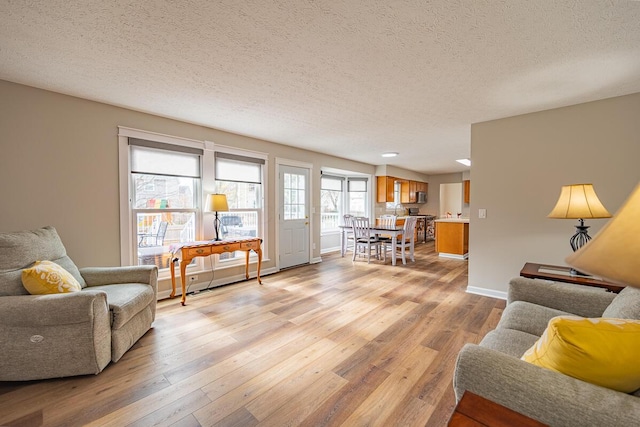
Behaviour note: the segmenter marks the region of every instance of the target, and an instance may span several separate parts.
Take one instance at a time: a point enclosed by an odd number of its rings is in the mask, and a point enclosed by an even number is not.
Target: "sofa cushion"
[[[640,288],[626,287],[617,295],[607,309],[603,313],[602,317],[640,320]]]
[[[553,370],[587,382],[626,393],[632,393],[640,388],[640,365],[636,362],[640,351],[640,321],[623,319],[587,318],[571,316],[560,316],[551,320],[547,329],[537,342],[522,356],[523,360],[541,367]]]
[[[23,269],[31,267],[37,261],[45,260],[52,261],[61,266],[77,280],[81,287],[86,287],[85,283],[76,266],[66,254],[66,250],[57,232],[54,227],[49,226],[35,230],[4,233],[0,233],[0,296],[24,295],[28,294],[22,283],[21,277]]]
[[[546,329],[549,322],[552,318],[563,315],[569,315],[570,313],[554,309],[523,301],[514,301],[507,306],[504,310],[500,321],[498,325],[499,328],[513,329],[540,337]]]
[[[28,292],[32,295],[77,292],[81,290],[80,284],[72,275],[59,265],[51,261],[37,261],[33,267],[23,270],[21,276],[23,285]]]
[[[488,333],[479,344],[480,346],[492,349],[511,356],[518,358],[538,340],[539,336],[516,330],[503,328],[498,328]]]
[[[151,303],[155,301],[155,293],[153,288],[147,284],[133,283],[125,284],[93,286],[87,289],[104,291],[107,295],[107,300],[111,315],[111,325],[112,329],[117,329],[121,327]]]

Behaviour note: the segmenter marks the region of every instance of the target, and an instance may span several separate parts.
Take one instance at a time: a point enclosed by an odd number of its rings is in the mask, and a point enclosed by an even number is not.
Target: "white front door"
[[[279,184],[280,188],[279,207],[279,265],[280,269],[311,262],[310,261],[309,234],[310,236],[309,205],[310,194],[309,187],[309,168],[280,165],[279,170]]]

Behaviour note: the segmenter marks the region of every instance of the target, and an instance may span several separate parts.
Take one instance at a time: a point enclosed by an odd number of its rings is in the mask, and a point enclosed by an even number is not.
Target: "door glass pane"
[[[305,208],[304,203],[306,198],[305,187],[305,176],[303,175],[288,173],[284,173],[284,220],[304,219]]]

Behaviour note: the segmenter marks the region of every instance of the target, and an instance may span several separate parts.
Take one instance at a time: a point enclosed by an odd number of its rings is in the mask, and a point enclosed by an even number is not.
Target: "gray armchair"
[[[634,394],[627,394],[588,383],[520,360],[525,351],[534,344],[546,328],[550,319],[556,316],[569,314],[585,317],[603,317],[640,319],[640,289],[626,287],[619,295],[600,289],[570,284],[520,278],[510,281],[507,305],[495,330],[488,333],[478,345],[466,344],[459,353],[454,374],[454,389],[458,402],[467,390],[535,419],[552,426],[625,426],[636,425],[640,419],[640,389]]]
[[[149,330],[155,318],[157,295],[157,266],[146,266],[78,269],[68,255],[54,227],[46,227],[36,230],[0,234],[0,381],[19,381],[99,373],[112,361],[117,362],[130,347]],[[31,296],[22,285],[21,276],[22,270],[41,260],[50,260],[60,265],[77,279],[83,289],[79,292]]]

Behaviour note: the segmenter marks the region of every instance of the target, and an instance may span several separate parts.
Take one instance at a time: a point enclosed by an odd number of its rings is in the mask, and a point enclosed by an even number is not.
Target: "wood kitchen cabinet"
[[[469,224],[468,220],[445,219],[435,220],[435,251],[439,253],[439,256],[460,259],[465,259],[468,257],[469,237]]]
[[[401,203],[417,203],[417,193],[422,192],[427,193],[428,189],[428,183],[425,183],[416,181],[412,181],[401,181]]]
[[[400,191],[401,198],[400,203],[415,203],[415,186],[413,186],[413,194],[411,191],[411,184],[413,181],[404,180],[400,181],[401,185],[401,193]]]
[[[399,202],[394,199],[394,186],[396,182],[400,182],[400,203],[417,203],[417,193],[422,192],[427,193],[428,189],[428,183],[401,179],[389,176],[376,176],[377,188],[377,203],[392,202]]]
[[[465,204],[469,204],[470,202],[470,180],[464,180],[463,183],[463,199]]]
[[[396,178],[389,176],[376,176],[377,184],[377,202],[380,203],[390,202],[394,202],[394,186]]]

